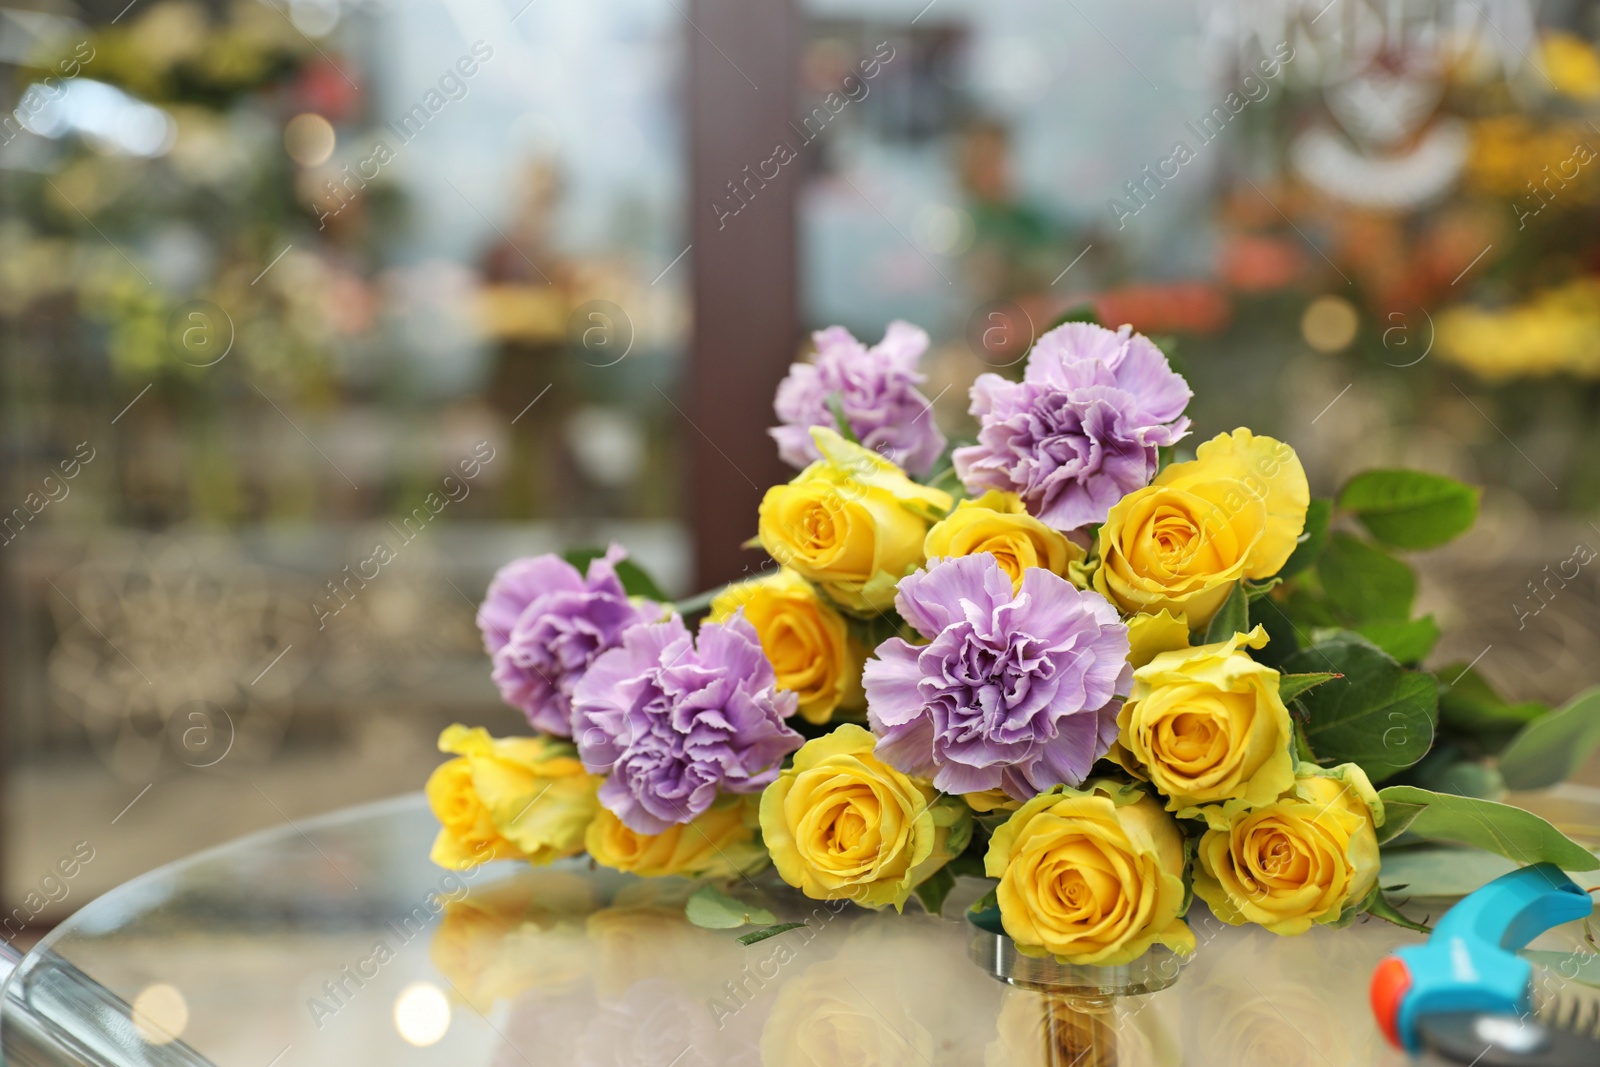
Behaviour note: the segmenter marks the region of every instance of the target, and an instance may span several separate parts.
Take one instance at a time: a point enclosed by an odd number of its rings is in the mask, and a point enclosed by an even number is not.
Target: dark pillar
[[[696,589],[735,578],[758,558],[738,546],[755,533],[759,500],[768,486],[789,476],[765,430],[771,423],[773,390],[794,357],[799,336],[795,204],[800,177],[797,162],[782,168],[776,179],[763,181],[757,171],[780,141],[796,142],[786,125],[793,116],[799,29],[792,0],[689,0],[684,9],[689,52],[690,218],[694,334],[683,406],[690,424],[684,428],[689,477]],[[727,187],[731,180],[748,202],[741,203]]]

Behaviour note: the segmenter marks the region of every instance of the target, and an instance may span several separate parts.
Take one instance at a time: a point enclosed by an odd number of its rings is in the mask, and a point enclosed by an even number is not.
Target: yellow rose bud
[[[583,851],[585,830],[599,808],[597,792],[602,779],[586,773],[571,744],[545,737],[491,738],[485,729],[454,724],[443,730],[438,743],[441,751],[459,755],[436,769],[427,781],[426,796],[442,827],[431,852],[432,862],[451,869],[469,869],[491,859],[524,858],[536,866]]]
[[[1028,514],[1020,496],[991,489],[979,498],[960,501],[952,513],[929,530],[923,546],[927,558],[965,556],[985,552],[994,555],[1016,590],[1020,590],[1023,574],[1027,568],[1038,567],[1067,578],[1069,564],[1083,562],[1085,551],[1066,537]]]
[[[1129,494],[1112,507],[1097,536],[1101,566],[1094,572],[1094,587],[1126,613],[1169,611],[1194,631],[1206,625],[1225,601],[1237,580],[1270,578],[1287,562],[1303,529],[1310,496],[1304,471],[1292,448],[1272,438],[1256,436],[1241,428],[1200,445],[1195,461],[1170,465],[1147,487]]]
[[[1138,786],[1091,780],[1082,790],[1060,787],[1030,799],[995,832],[986,855],[986,874],[1000,880],[996,893],[1004,929],[1025,955],[1053,954],[1061,963],[1112,966],[1128,963],[1158,943],[1185,954],[1195,948],[1195,936],[1181,917],[1185,900],[1183,836],[1175,819],[1163,810],[1160,801]]]
[[[756,836],[758,799],[754,797],[724,796],[689,823],[674,825],[656,836],[637,833],[626,826],[610,811],[603,806],[589,825],[584,844],[590,857],[603,866],[645,877],[676,875],[688,878],[711,877],[724,878],[753,873],[767,865],[767,853]]]
[[[1109,756],[1134,774],[1151,782],[1167,799],[1167,808],[1182,818],[1204,816],[1212,826],[1225,826],[1232,811],[1269,804],[1296,784],[1291,718],[1278,692],[1279,672],[1253,661],[1240,647],[1261,648],[1268,642],[1265,630],[1258,625],[1250,634],[1236,634],[1225,642],[1161,653],[1135,671],[1133,691],[1118,713],[1118,741]]]
[[[774,574],[730,586],[710,602],[710,621],[722,622],[742,608],[746,619],[755,627],[765,655],[775,670],[777,687],[797,692],[799,713],[810,723],[828,723],[836,709],[857,710],[865,706],[861,678],[865,652],[849,638],[844,618],[819,596],[814,587],[796,572],[786,568]]]
[[[1376,884],[1380,859],[1375,827],[1383,822],[1382,804],[1364,772],[1353,763],[1326,770],[1302,767],[1294,793],[1266,807],[1238,814],[1228,828],[1207,830],[1199,842],[1192,889],[1222,921],[1237,925],[1251,921],[1279,934],[1302,934],[1315,923],[1335,923],[1343,912],[1364,900]]]
[[[899,467],[876,453],[849,442],[825,427],[814,427],[811,434],[824,458],[803,469],[791,482],[768,489],[759,508],[758,540],[775,561],[821,586],[832,599],[853,613],[872,614],[892,606],[898,579],[923,562],[923,542],[929,526],[947,512],[953,502],[948,493],[912,482]]]
[[[844,724],[826,736],[809,741],[795,754],[794,763],[761,794],[760,821],[763,837],[780,877],[815,900],[848,899],[865,907],[902,906],[914,889],[962,850],[972,834],[971,812],[957,800],[942,797],[928,782],[912,778],[879,761],[872,753],[877,739],[860,725]]]

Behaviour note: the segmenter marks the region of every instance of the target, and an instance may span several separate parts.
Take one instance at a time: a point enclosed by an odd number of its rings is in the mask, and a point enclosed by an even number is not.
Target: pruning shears
[[[1378,963],[1370,985],[1371,1002],[1379,1027],[1390,1042],[1415,1056],[1425,1050],[1445,1060],[1482,1067],[1594,1067],[1600,1063],[1600,1001],[1585,999],[1575,992],[1552,998],[1536,995],[1533,966],[1517,952],[1550,928],[1587,917],[1594,911],[1590,896],[1555,866],[1544,862],[1509,873],[1474,891],[1444,914],[1426,944],[1401,948]]]

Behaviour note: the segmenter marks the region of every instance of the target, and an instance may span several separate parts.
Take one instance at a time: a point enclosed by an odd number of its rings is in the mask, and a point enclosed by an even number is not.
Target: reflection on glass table
[[[426,860],[436,824],[417,794],[258,834],[150,873],[96,900],[42,941],[10,977],[0,1024],[6,1062],[281,1067],[328,1064],[641,1065],[928,1065],[1262,1064],[1400,1064],[1373,1025],[1365,994],[1372,967],[1388,950],[1417,936],[1377,921],[1290,938],[1222,925],[1197,903],[1190,915],[1201,948],[1170,987],[1142,996],[1110,997],[1045,993],[1002,983],[968,956],[974,929],[958,916],[982,886],[964,880],[941,919],[909,910],[899,917],[804,899],[768,875],[742,894],[805,927],[742,947],[731,932],[699,930],[682,917],[690,882],[636,879],[574,861],[536,870],[507,861],[456,874]],[[1539,948],[1579,948],[1583,931],[1571,926],[1548,934]]]

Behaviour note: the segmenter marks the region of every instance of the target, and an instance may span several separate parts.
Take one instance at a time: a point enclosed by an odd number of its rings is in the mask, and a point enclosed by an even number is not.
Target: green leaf
[[[1380,877],[1387,891],[1395,892],[1397,884],[1403,884],[1411,896],[1421,898],[1447,898],[1464,896],[1498,877],[1517,869],[1518,865],[1498,855],[1473,848],[1439,845],[1424,845],[1385,849],[1382,853]]]
[[[1425,549],[1444,544],[1469,529],[1476,519],[1481,490],[1444,476],[1413,470],[1372,470],[1355,476],[1342,489],[1338,498],[1339,508],[1352,512],[1373,536],[1387,545],[1403,549]]]
[[[915,892],[927,912],[931,915],[937,916],[941,914],[943,905],[948,895],[956,886],[955,875],[946,867],[942,867],[915,888]]]
[[[1398,837],[1408,829],[1412,821],[1426,808],[1426,804],[1410,804],[1397,801],[1384,804],[1385,821],[1383,825],[1376,829],[1377,841],[1382,845]]]
[[[1046,332],[1070,322],[1085,322],[1099,325],[1100,323],[1097,311],[1092,304],[1086,303],[1072,307],[1051,323]]]
[[[628,596],[637,596],[664,603],[669,599],[656,582],[648,573],[630,558],[624,558],[615,565],[617,576]],[[562,558],[581,572],[586,572],[590,562],[605,555],[606,549],[593,546],[583,546],[562,552]]]
[[[1559,710],[1533,720],[1521,729],[1500,754],[1499,768],[1508,787],[1521,790],[1542,788],[1565,780],[1585,762],[1600,743],[1600,686],[1585,691]]]
[[[686,917],[693,925],[708,929],[732,929],[751,924],[768,925],[776,923],[776,916],[769,911],[757,906],[745,904],[729,896],[710,884],[703,886],[690,896],[685,906]]]
[[[1417,663],[1427,656],[1441,635],[1432,615],[1427,615],[1419,619],[1407,621],[1390,621],[1366,623],[1355,627],[1356,631],[1402,663]]]
[[[1316,563],[1326,542],[1333,505],[1331,500],[1315,498],[1310,501],[1306,516],[1305,526],[1299,542],[1291,555],[1277,575],[1286,579],[1308,569]]]
[[[1423,838],[1472,846],[1496,853],[1521,864],[1553,863],[1565,870],[1582,871],[1600,869],[1600,860],[1539,816],[1513,806],[1475,798],[1433,792],[1413,786],[1390,786],[1378,792],[1386,807],[1390,803],[1424,806],[1410,821],[1408,832]]]
[[[1416,578],[1410,566],[1357,537],[1341,531],[1333,534],[1324,549],[1317,566],[1326,599],[1334,611],[1350,624],[1408,621],[1416,590]]]
[[[766,927],[737,937],[736,939],[740,944],[748,946],[785,932],[806,926],[806,922],[787,922]]]
[[[1325,682],[1342,677],[1338,674],[1330,672],[1316,672],[1297,674],[1279,674],[1279,697],[1286,703],[1308,690]]]
[[[1247,593],[1242,582],[1235,584],[1232,591],[1211,621],[1200,643],[1209,644],[1228,640],[1236,634],[1249,631],[1249,601]]]
[[[826,401],[829,410],[835,421],[835,428],[844,439],[859,446],[860,442],[849,421],[844,410],[840,394],[836,391],[829,394]]]
[[[1452,744],[1437,747],[1407,775],[1407,783],[1437,792],[1493,800],[1501,799],[1506,791],[1503,779],[1498,770],[1481,760],[1464,758],[1460,749]]]
[[[1568,952],[1524,949],[1520,954],[1531,962],[1542,967],[1567,981],[1575,981],[1589,986],[1600,987],[1600,953],[1582,950]]]
[[[1334,672],[1344,677],[1301,694],[1299,699],[1309,714],[1305,735],[1321,764],[1356,762],[1375,783],[1421,760],[1432,744],[1436,720],[1437,686],[1433,676],[1404,669],[1390,656],[1354,633],[1341,632],[1293,655],[1284,662],[1284,673]]]
[[[1536,701],[1508,705],[1483,678],[1464,664],[1457,664],[1438,670],[1439,678],[1448,680],[1440,685],[1440,725],[1455,733],[1467,735],[1489,753],[1500,751],[1516,732],[1551,710],[1545,705]]]

